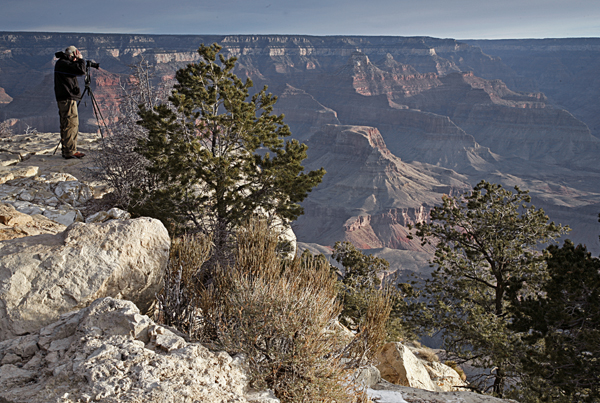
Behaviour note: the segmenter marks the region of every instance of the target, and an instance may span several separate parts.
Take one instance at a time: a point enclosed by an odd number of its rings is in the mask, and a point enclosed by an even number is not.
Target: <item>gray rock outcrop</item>
[[[61,314],[85,307],[97,298],[109,296],[131,300],[143,311],[147,310],[161,286],[162,276],[168,257],[170,241],[167,231],[160,221],[148,218],[139,218],[134,220],[113,220],[99,224],[74,223],[63,232],[56,234],[46,234],[8,240],[0,242],[0,340],[6,340],[16,336],[34,332],[57,319]]]
[[[225,352],[214,353],[199,344],[189,343],[168,329],[157,325],[146,316],[142,315],[132,302],[110,298],[95,300],[88,308],[64,315],[57,321],[37,332],[0,343],[0,401],[14,403],[43,403],[53,402],[68,403],[101,401],[105,403],[118,402],[140,402],[149,403],[236,402],[259,401],[265,403],[274,403],[279,401],[267,392],[247,394],[247,382],[239,358],[233,359]]]

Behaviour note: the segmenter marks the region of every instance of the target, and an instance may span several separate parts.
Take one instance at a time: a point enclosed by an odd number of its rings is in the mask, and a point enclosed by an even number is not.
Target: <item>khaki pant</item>
[[[77,144],[78,128],[79,124],[77,104],[75,100],[67,100],[63,101],[57,101],[58,105],[60,120],[61,142],[62,156],[71,156],[76,152]]]

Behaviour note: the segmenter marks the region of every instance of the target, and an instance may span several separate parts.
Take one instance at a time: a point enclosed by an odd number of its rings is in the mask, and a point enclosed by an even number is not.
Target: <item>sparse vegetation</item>
[[[381,281],[378,276],[379,273],[389,269],[389,264],[386,260],[372,256],[364,254],[353,246],[350,242],[338,242],[334,244],[332,258],[338,262],[344,267],[344,271],[341,282],[343,288],[342,293],[343,308],[340,322],[351,330],[355,330],[361,319],[365,315],[370,293],[381,285]]]
[[[416,290],[409,284],[396,284],[395,278],[391,278],[383,285],[380,278],[389,270],[389,263],[384,259],[363,253],[349,242],[338,242],[334,245],[332,257],[344,267],[340,282],[343,308],[340,317],[340,322],[350,329],[355,330],[357,325],[363,320],[370,305],[370,299],[373,292],[378,293],[382,288],[387,293],[391,307],[386,327],[387,341],[402,340],[416,340],[416,327],[405,320],[411,309],[415,309],[416,303],[409,307],[408,301],[418,298]]]
[[[131,66],[131,75],[129,80],[121,83],[121,95],[118,105],[118,110],[110,112],[107,116],[109,135],[103,138],[99,152],[94,154],[95,161],[102,169],[101,175],[113,189],[113,205],[128,210],[135,209],[136,205],[131,203],[131,189],[138,188],[152,189],[155,185],[155,180],[148,172],[149,161],[136,150],[139,140],[147,138],[147,132],[138,123],[140,105],[147,109],[151,110],[160,104],[167,104],[169,91],[172,86],[170,82],[164,81],[157,87],[152,84],[155,79],[153,69],[146,60],[142,59],[136,64]]]
[[[13,133],[11,125],[11,123],[9,120],[5,120],[1,122],[0,123],[0,137],[10,137]]]
[[[28,125],[27,126],[24,134],[27,135],[35,135],[39,134],[38,130],[35,128]]]
[[[389,295],[384,292],[375,292],[370,295],[364,317],[357,327],[357,334],[349,344],[336,329],[336,321],[342,309],[338,293],[339,287],[336,275],[326,261],[306,255],[289,260],[281,258],[277,251],[278,236],[263,219],[254,219],[236,231],[235,263],[215,269],[210,284],[198,283],[195,273],[211,253],[207,250],[210,243],[204,234],[184,238],[173,243],[165,290],[159,298],[159,316],[166,322],[184,331],[193,338],[233,354],[244,354],[252,386],[259,388],[271,388],[283,402],[316,401],[351,402],[366,398],[348,382],[353,370],[370,362],[385,338],[385,325],[390,308]]]

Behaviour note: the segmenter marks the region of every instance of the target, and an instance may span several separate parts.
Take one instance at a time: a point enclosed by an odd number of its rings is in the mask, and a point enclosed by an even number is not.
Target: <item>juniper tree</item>
[[[218,44],[198,48],[200,60],[177,71],[175,87],[169,100],[171,105],[163,104],[151,109],[141,108],[139,124],[148,131],[147,139],[140,141],[138,151],[150,161],[149,171],[156,180],[155,189],[137,189],[134,195],[139,206],[135,212],[160,218],[172,229],[212,233],[216,252],[223,251],[231,230],[255,213],[260,212],[288,223],[303,213],[300,203],[319,182],[326,171],[322,169],[305,173],[301,163],[306,157],[307,146],[295,140],[285,141],[285,137],[290,135],[289,127],[283,123],[283,115],[271,114],[277,98],[267,91],[267,86],[250,97],[251,79],[243,81],[234,74],[236,57],[224,57]]]
[[[432,242],[436,248],[432,264],[436,268],[424,288],[430,310],[429,325],[443,331],[444,348],[459,362],[470,360],[472,365],[492,371],[484,373],[485,379],[480,379],[482,390],[490,386],[495,394],[502,395],[509,379],[518,372],[516,356],[520,340],[518,334],[507,329],[512,317],[507,309],[512,298],[538,292],[541,285],[546,276],[545,261],[539,246],[556,238],[566,231],[564,227],[548,222],[548,218],[542,209],[535,209],[527,192],[515,187],[515,194],[499,185],[481,181],[472,191],[456,197],[443,196],[442,205],[433,208],[430,214],[431,222],[417,224],[417,234],[423,242]]]

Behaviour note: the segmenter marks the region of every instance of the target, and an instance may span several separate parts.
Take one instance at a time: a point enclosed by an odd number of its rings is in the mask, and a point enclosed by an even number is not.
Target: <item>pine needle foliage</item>
[[[519,374],[518,351],[521,341],[518,333],[510,331],[508,327],[512,319],[508,308],[513,299],[539,293],[541,285],[547,277],[546,264],[540,246],[555,239],[568,229],[550,221],[544,211],[531,205],[529,193],[516,187],[514,193],[499,185],[481,181],[472,191],[456,197],[443,196],[442,205],[432,209],[429,222],[416,224],[417,234],[424,243],[430,242],[437,248],[432,263],[436,268],[430,280],[425,283],[424,294],[427,298],[431,316],[422,325],[434,330],[443,330],[444,347],[451,354],[453,359],[460,363],[470,360],[472,365],[493,371],[484,371],[479,383],[481,389],[486,390],[490,387],[496,395],[501,396],[510,380]]]
[[[237,58],[222,56],[219,44],[209,46],[201,45],[198,51],[201,60],[177,71],[174,89],[170,98],[170,105],[162,104],[150,109],[141,106],[139,124],[148,131],[147,139],[140,139],[138,150],[150,163],[148,170],[159,184],[157,188],[138,188],[133,192],[137,207],[134,212],[159,218],[170,228],[212,234],[216,253],[223,253],[232,230],[260,210],[270,217],[277,216],[286,225],[304,212],[299,203],[305,198],[310,190],[320,182],[325,171],[322,169],[305,173],[301,163],[306,157],[307,146],[295,140],[283,141],[290,133],[289,127],[283,123],[283,115],[273,115],[272,111],[277,99],[264,88],[251,96],[249,91],[253,84],[249,78],[244,82],[233,73]]]
[[[542,286],[543,294],[516,301],[512,308],[516,318],[510,328],[526,333],[524,339],[528,346],[527,353],[522,358],[524,368],[521,396],[516,394],[520,401],[535,402],[541,401],[600,402],[600,259],[594,257],[581,245],[576,246],[567,239],[562,247],[554,245],[549,246],[546,259],[550,278]]]

